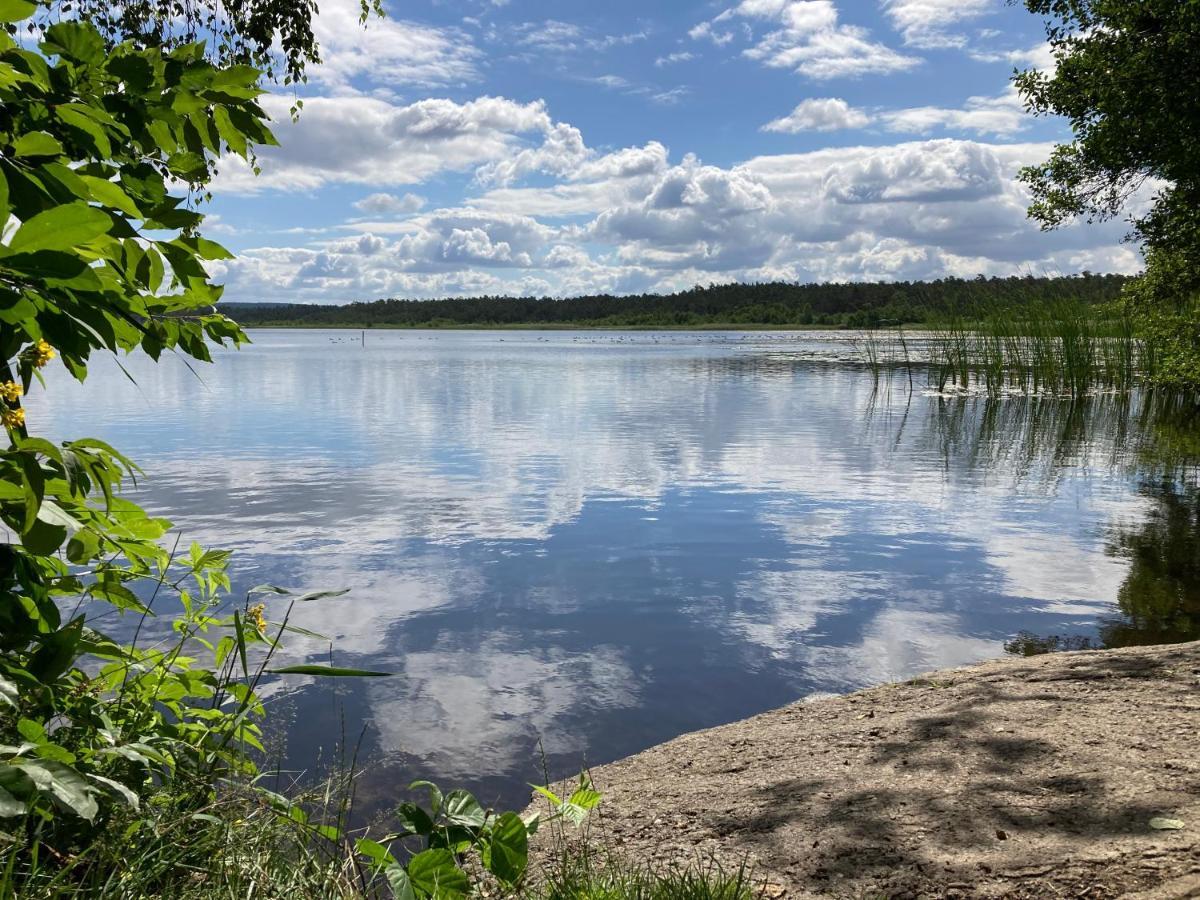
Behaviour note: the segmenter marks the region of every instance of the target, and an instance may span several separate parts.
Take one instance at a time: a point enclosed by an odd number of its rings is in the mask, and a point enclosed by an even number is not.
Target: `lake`
[[[474,788],[485,802],[522,806],[531,781],[578,772],[692,730],[728,722],[808,696],[845,691],[1029,648],[1149,642],[1194,637],[1197,623],[1196,503],[1190,486],[1163,474],[1149,447],[1165,433],[1145,401],[1099,397],[1080,402],[933,396],[900,372],[881,380],[855,360],[854,336],[840,333],[370,331],[268,331],[255,331],[252,345],[191,372],[179,359],[126,361],[134,385],[111,360],[98,360],[86,384],[33,393],[29,419],[60,437],[100,436],[135,458],[147,472],[133,498],[175,521],[186,542],[233,549],[235,589],[268,582],[301,589],[350,588],[350,594],[297,607],[292,621],[331,638],[337,663],[395,673],[385,680],[295,679],[266,688],[283,724],[275,735],[287,766],[312,770],[332,761],[344,739],[371,761],[360,792],[379,808],[417,776]],[[327,643],[297,636],[286,647],[287,663],[328,660]]]

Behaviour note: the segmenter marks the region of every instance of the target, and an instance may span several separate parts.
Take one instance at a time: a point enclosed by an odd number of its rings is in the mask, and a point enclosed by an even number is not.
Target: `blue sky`
[[[1062,122],[1026,117],[1008,81],[1014,67],[1053,67],[1040,20],[1003,0],[747,0],[733,3],[426,0],[387,4],[388,17],[359,28],[357,0],[327,0],[315,22],[324,60],[298,95],[282,88],[266,100],[283,147],[262,152],[259,178],[234,159],[224,162],[211,208],[210,232],[239,255],[219,268],[227,299],[337,303],[386,297],[663,291],[732,280],[821,281],[1136,270],[1141,266],[1120,222],[1042,233],[1024,217],[1025,196],[1014,175],[1067,135]],[[297,124],[286,113],[297,95],[306,102]]]

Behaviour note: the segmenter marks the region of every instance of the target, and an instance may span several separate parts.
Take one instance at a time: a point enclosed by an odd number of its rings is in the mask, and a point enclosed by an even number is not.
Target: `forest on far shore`
[[[1086,272],[1077,276],[946,279],[924,282],[865,282],[809,284],[782,282],[699,286],[673,294],[595,295],[562,298],[489,296],[425,300],[387,299],[341,305],[228,303],[220,306],[243,326],[365,327],[543,326],[675,327],[725,325],[860,327],[931,323],[992,308],[1017,306],[1032,301],[1068,300],[1100,305],[1115,300],[1130,278],[1120,275],[1099,275]]]

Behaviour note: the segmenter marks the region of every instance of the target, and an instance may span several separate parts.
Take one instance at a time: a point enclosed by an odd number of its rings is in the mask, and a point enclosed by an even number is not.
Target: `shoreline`
[[[998,659],[843,695],[793,704],[734,723],[686,735],[591,771],[603,800],[585,832],[573,838],[637,862],[676,866],[709,859],[732,871],[747,862],[768,897],[1140,897],[1162,899],[1200,896],[1200,641],[1183,644]],[[545,862],[548,840],[539,837],[534,844]]]

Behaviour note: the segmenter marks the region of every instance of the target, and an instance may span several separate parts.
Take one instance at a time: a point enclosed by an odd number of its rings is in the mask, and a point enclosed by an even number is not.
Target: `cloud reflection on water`
[[[831,353],[823,337],[487,333],[370,333],[365,351],[344,332],[259,332],[249,350],[220,356],[201,384],[179,366],[133,366],[138,389],[114,373],[97,373],[82,388],[50,393],[56,431],[105,437],[140,461],[150,474],[142,499],[175,520],[188,540],[236,549],[237,583],[352,588],[352,595],[298,609],[295,622],[333,638],[339,660],[397,672],[395,679],[338,685],[347,707],[368,723],[368,746],[385,760],[383,780],[422,773],[468,780],[490,773],[492,790],[511,801],[534,776],[538,738],[557,768],[604,761],[688,730],[744,716],[816,691],[840,691],[997,654],[1019,629],[1094,629],[1098,615],[1111,610],[1129,561],[1104,554],[1103,528],[1114,518],[1136,519],[1147,504],[1126,477],[1109,474],[1118,447],[1106,433],[1085,435],[1050,481],[1032,479],[1030,463],[1009,452],[1018,422],[966,435],[980,403],[878,391],[864,369],[810,359]],[[315,714],[324,686],[289,687],[298,718],[291,735],[293,761],[302,762],[329,738]],[[288,659],[322,658],[324,646],[294,641]]]

